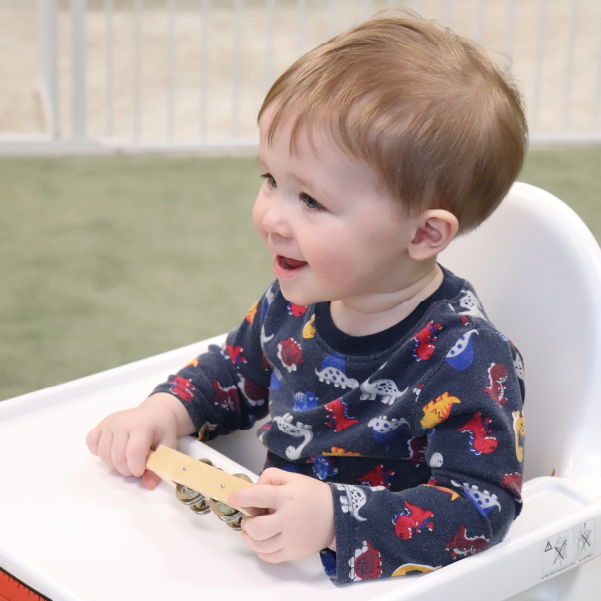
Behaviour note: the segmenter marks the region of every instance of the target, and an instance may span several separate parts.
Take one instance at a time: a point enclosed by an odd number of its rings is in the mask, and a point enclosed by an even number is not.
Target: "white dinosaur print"
[[[401,391],[398,388],[393,380],[389,379],[379,379],[372,382],[366,381],[361,384],[362,393],[360,399],[363,400],[374,400],[379,397],[382,403],[390,405],[394,404],[395,401],[402,397],[404,393],[408,390],[408,387]]]
[[[291,460],[296,460],[300,458],[302,451],[308,443],[312,440],[313,436],[312,426],[304,424],[300,421],[295,424],[292,423],[293,417],[290,413],[287,413],[282,416],[275,416],[272,421],[277,425],[282,432],[291,436],[304,439],[297,447],[291,445],[286,448],[286,457]]]
[[[346,495],[340,495],[341,508],[344,513],[350,513],[353,517],[359,521],[366,521],[367,518],[365,518],[359,515],[359,511],[367,503],[367,497],[365,491],[358,486],[341,484],[336,484],[337,489],[342,492],[346,492]]]
[[[461,484],[451,479],[451,484],[456,487],[462,487],[466,494],[469,496],[481,515],[485,515],[495,507],[500,511],[502,510],[497,495],[485,490],[481,490],[476,484],[463,483]]]
[[[478,317],[486,319],[482,311],[482,308],[479,301],[472,291],[468,290],[462,290],[462,296],[459,302],[460,307],[465,310],[459,312],[459,314],[464,315],[469,315],[474,317]]]
[[[521,356],[517,352],[513,361],[514,368],[518,377],[523,380],[525,375],[523,362]]]
[[[349,388],[354,389],[359,387],[359,383],[356,379],[347,377],[343,371],[335,367],[327,366],[318,371],[316,368],[315,372],[320,382],[324,382],[343,389]]]
[[[265,332],[265,328],[264,323],[261,328],[260,338],[261,346],[263,347],[274,338],[274,334],[267,336]]]

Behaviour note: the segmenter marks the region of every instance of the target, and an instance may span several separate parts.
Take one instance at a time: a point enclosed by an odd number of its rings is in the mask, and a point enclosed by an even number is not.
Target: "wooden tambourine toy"
[[[147,459],[146,467],[168,483],[176,488],[176,497],[198,515],[212,512],[234,530],[240,530],[242,518],[246,516],[254,517],[265,513],[265,509],[253,508],[234,508],[225,503],[231,492],[254,485],[246,474],[229,474],[214,466],[209,459],[196,459],[168,447],[161,445],[155,451],[151,451]]]

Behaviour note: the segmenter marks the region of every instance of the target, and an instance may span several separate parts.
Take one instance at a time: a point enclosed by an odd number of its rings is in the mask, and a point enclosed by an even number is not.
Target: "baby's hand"
[[[182,421],[189,418],[186,411],[176,398],[166,393],[160,393],[150,397],[138,407],[117,412],[103,419],[87,436],[86,442],[90,451],[101,458],[108,466],[124,476],[141,477],[145,488],[154,489],[160,481],[159,477],[145,469],[148,452],[162,444],[172,448],[176,446],[177,437],[189,432],[180,433]]]
[[[229,495],[228,504],[237,507],[255,507],[269,509],[268,515],[244,519],[242,523],[242,535],[245,542],[260,558],[270,563],[275,563],[302,558],[328,547],[334,548],[334,523],[332,495],[328,485],[310,477],[271,468],[264,471],[256,486],[239,490]]]

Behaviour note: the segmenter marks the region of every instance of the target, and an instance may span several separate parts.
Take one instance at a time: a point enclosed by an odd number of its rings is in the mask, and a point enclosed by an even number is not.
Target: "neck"
[[[396,291],[334,301],[330,305],[331,316],[338,329],[351,336],[363,336],[380,332],[398,323],[408,316],[423,301],[436,291],[444,278],[442,269],[435,263],[426,270],[417,274],[408,285]]]

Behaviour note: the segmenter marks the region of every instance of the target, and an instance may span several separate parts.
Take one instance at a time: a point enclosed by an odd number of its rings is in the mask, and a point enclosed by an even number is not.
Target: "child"
[[[123,475],[141,476],[147,488],[155,487],[158,478],[143,469],[148,451],[159,444],[175,445],[178,437],[197,432],[201,440],[251,426],[269,413],[271,419],[258,432],[267,450],[266,467],[257,486],[232,494],[230,504],[268,508],[266,516],[244,519],[242,537],[264,561],[281,562],[320,552],[328,575],[337,583],[429,571],[499,543],[521,508],[523,370],[519,352],[490,322],[470,284],[437,264],[437,256],[457,234],[474,228],[493,212],[520,171],[526,145],[526,126],[518,95],[486,57],[469,42],[415,16],[373,19],[308,52],[275,82],[260,111],[259,164],[263,181],[253,209],[253,221],[273,258],[276,279],[222,348],[214,346],[160,386],[140,407],[110,415],[87,436],[90,450]]]

